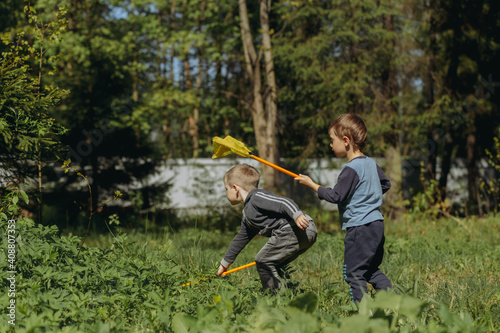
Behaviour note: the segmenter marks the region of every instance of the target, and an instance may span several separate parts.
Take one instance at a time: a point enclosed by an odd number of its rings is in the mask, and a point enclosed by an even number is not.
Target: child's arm
[[[232,264],[230,264],[226,267],[224,267],[221,263],[218,269],[216,274],[217,276],[221,276],[226,270],[227,272],[228,267]]]
[[[241,228],[238,233],[232,241],[229,246],[224,257],[221,261],[219,268],[216,274],[219,276],[226,271],[229,266],[233,263],[237,256],[241,251],[248,243],[252,239],[254,238],[257,232],[253,230],[247,226],[242,222]]]
[[[391,183],[381,168],[377,165],[377,171],[380,181],[382,189],[382,193],[385,194],[391,187]]]
[[[304,215],[304,213],[292,199],[282,196],[280,196],[268,191],[262,191],[255,193],[252,197],[251,205],[257,210],[266,215],[278,215],[283,217],[289,219],[296,221],[299,216]]]
[[[316,192],[318,192],[318,188],[321,187],[313,181],[312,180],[309,176],[300,174],[298,175],[300,176],[293,179],[297,181],[301,184],[305,186],[310,188]]]
[[[288,220],[292,219],[299,228],[303,230],[309,226],[309,220],[304,213],[292,199],[286,197],[280,196],[268,191],[260,191],[253,195],[250,205],[257,211],[260,211],[264,215],[282,216]]]
[[[309,224],[309,219],[303,214],[299,216],[295,219],[296,226],[297,225],[300,229],[304,230],[308,228]]]
[[[328,188],[320,186],[314,183],[308,176],[304,175],[300,175],[300,177],[295,178],[298,182],[306,186],[311,188],[317,192],[319,198],[327,201],[333,203],[337,204],[344,201],[351,196],[354,191],[359,180],[357,173],[350,167],[345,167],[339,175],[337,184],[332,188]]]

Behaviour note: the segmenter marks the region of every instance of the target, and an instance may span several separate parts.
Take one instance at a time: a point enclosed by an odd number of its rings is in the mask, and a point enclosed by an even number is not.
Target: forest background
[[[468,199],[457,212],[463,215],[482,215],[498,211],[499,199],[498,172],[500,126],[499,107],[500,73],[500,4],[496,1],[414,1],[242,1],[179,0],[167,1],[145,0],[28,1],[6,0],[0,4],[1,59],[0,86],[0,162],[2,169],[2,199],[28,193],[29,203],[23,205],[24,213],[41,223],[65,220],[65,226],[86,227],[82,211],[125,214],[136,228],[144,216],[167,220],[170,212],[154,208],[166,200],[169,182],[150,184],[146,180],[167,159],[211,157],[213,136],[233,135],[263,158],[277,164],[284,162],[297,173],[307,169],[307,159],[331,157],[327,129],[329,122],[345,111],[362,115],[369,129],[368,155],[385,158],[384,169],[394,185],[386,200],[386,213],[393,217],[412,209],[434,210],[435,216],[454,214],[445,192],[452,159],[463,158],[466,162]],[[415,189],[412,200],[403,200],[401,187],[404,175],[418,171],[422,185]],[[105,207],[104,203],[112,199],[118,189],[135,181],[143,186],[122,194],[129,208]],[[283,180],[275,169],[263,168],[263,187],[279,191]],[[484,181],[477,172],[480,159],[491,162],[494,177]],[[66,171],[61,167],[68,158],[72,161]]]
[[[260,331],[313,332],[498,332],[500,313],[499,269],[500,139],[499,93],[500,87],[500,1],[490,0],[383,0],[331,1],[93,0],[0,1],[0,244],[0,300],[0,332],[147,332],[247,332]],[[352,303],[342,275],[343,236],[334,212],[322,209],[310,190],[309,202],[295,192],[290,196],[313,217],[321,233],[317,243],[294,263],[292,279],[278,297],[262,294],[257,272],[249,268],[219,279],[214,276],[219,261],[241,220],[240,208],[179,215],[167,208],[172,181],[150,182],[150,176],[173,161],[209,158],[212,154],[212,138],[229,134],[245,143],[256,155],[297,172],[307,172],[310,160],[328,161],[336,167],[343,162],[331,158],[327,128],[330,121],[346,111],[362,116],[370,130],[366,155],[379,158],[394,187],[383,197],[387,239],[383,269],[393,281],[397,294],[370,291],[358,309]],[[455,160],[466,161],[468,199],[452,206],[445,190]],[[290,179],[270,168],[263,168],[263,187],[282,193],[290,190]],[[243,251],[234,266],[251,262],[266,239],[258,238]],[[409,190],[403,179],[417,175],[418,181],[409,199],[401,194]],[[202,195],[207,183],[221,180],[201,178],[193,191]],[[489,164],[488,177],[479,172],[485,162]]]

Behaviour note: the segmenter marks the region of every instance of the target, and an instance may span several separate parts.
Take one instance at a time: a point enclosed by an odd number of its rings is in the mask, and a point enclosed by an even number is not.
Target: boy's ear
[[[350,139],[349,137],[345,136],[344,135],[342,139],[346,149],[346,151],[349,151],[350,149],[351,144]]]
[[[234,184],[233,186],[234,190],[235,188],[236,194],[237,199],[240,195],[240,187],[238,185]]]

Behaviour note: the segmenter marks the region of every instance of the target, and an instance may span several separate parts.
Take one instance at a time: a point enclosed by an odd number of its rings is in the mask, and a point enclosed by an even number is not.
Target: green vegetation
[[[282,331],[287,332],[495,332],[500,330],[499,231],[500,185],[499,100],[500,2],[492,0],[392,1],[223,1],[195,0],[171,1],[147,0],[4,0],[0,2],[0,249],[0,333],[15,329],[8,323],[9,303],[16,301],[16,332],[145,332],[149,331],[212,332]],[[233,211],[178,218],[172,210],[163,211],[171,180],[148,181],[160,163],[168,159],[210,157],[212,136],[230,134],[244,141],[253,150],[264,157],[262,119],[279,132],[270,134],[269,156],[286,158],[299,172],[307,169],[306,158],[329,157],[327,123],[343,112],[354,112],[364,118],[370,131],[367,155],[386,158],[384,168],[394,186],[386,197],[387,242],[384,270],[396,285],[396,294],[371,292],[355,313],[342,278],[343,236],[332,213],[316,209],[307,210],[322,230],[317,244],[294,264],[292,279],[277,298],[262,293],[254,267],[217,279],[213,275],[240,219]],[[452,161],[461,157],[467,165],[467,199],[456,210],[445,197]],[[403,178],[414,176],[421,170],[421,188],[412,189],[412,198],[403,198]],[[251,262],[265,239],[256,239],[239,257],[234,266]],[[123,194],[130,207],[104,207],[106,202],[133,183],[136,190]],[[70,157],[82,172],[62,173],[61,164]],[[489,160],[488,178],[481,178],[480,159]],[[255,112],[259,98],[266,98],[264,112]],[[260,55],[248,54],[250,44]],[[264,84],[258,79],[273,74]],[[65,225],[66,230],[44,224]],[[199,179],[200,189],[209,180]]]
[[[407,198],[402,196],[403,178],[418,172],[423,161],[426,181],[432,184],[445,196],[450,166],[459,157],[467,164],[467,202],[460,214],[482,214],[496,209],[495,200],[483,200],[479,194],[489,193],[497,188],[479,184],[479,161],[486,157],[485,148],[492,152],[500,124],[498,115],[500,67],[496,65],[500,48],[499,2],[494,0],[388,1],[241,1],[184,0],[180,1],[138,0],[4,0],[0,5],[0,138],[0,163],[15,175],[8,180],[16,185],[36,176],[38,188],[26,189],[32,200],[26,209],[32,212],[38,209],[36,221],[42,221],[44,209],[48,210],[46,224],[63,222],[55,214],[65,216],[67,221],[77,221],[81,190],[78,185],[81,179],[73,174],[61,177],[60,164],[69,157],[92,181],[94,202],[110,200],[115,189],[141,183],[123,198],[134,203],[136,211],[159,211],[169,184],[148,183],[148,178],[165,159],[208,157],[212,155],[211,138],[230,134],[244,142],[261,157],[283,158],[305,170],[306,158],[329,157],[327,124],[341,113],[352,112],[363,117],[369,129],[367,155],[386,158],[385,171],[394,186],[386,201],[396,216],[402,213]],[[276,179],[268,176],[262,185],[267,188],[274,187]],[[242,23],[247,21],[249,33],[242,34]],[[250,45],[259,55],[247,54]]]
[[[500,327],[500,280],[498,274],[500,247],[497,242],[500,225],[498,218],[459,220],[425,220],[415,216],[395,221],[387,221],[387,235],[386,258],[382,268],[395,283],[397,294],[377,293],[364,300],[357,314],[349,300],[347,286],[342,280],[343,236],[340,232],[322,233],[313,248],[294,263],[288,286],[277,298],[260,292],[260,281],[253,267],[222,278],[214,278],[214,271],[234,233],[188,229],[173,233],[166,230],[158,234],[128,233],[113,224],[113,235],[91,235],[79,256],[77,254],[81,237],[60,234],[58,228],[38,225],[26,218],[16,221],[16,299],[17,305],[16,332],[120,332],[172,331],[177,332],[249,332],[253,331],[320,332],[496,332]],[[235,267],[250,262],[266,239],[260,238],[251,242],[238,258]],[[9,299],[7,293],[1,293],[0,332],[9,332],[7,309]],[[7,250],[0,251],[0,289],[8,289]],[[7,222],[2,218],[1,233],[6,234]],[[2,249],[7,249],[7,238],[2,236]],[[193,286],[182,287],[189,281]]]

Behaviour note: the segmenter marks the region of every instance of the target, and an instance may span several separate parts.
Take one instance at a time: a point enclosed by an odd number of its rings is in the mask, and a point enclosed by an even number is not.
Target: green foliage
[[[487,212],[490,212],[491,207],[493,207],[493,211],[496,215],[500,208],[500,139],[497,137],[495,137],[493,151],[487,149],[486,153],[488,157],[488,163],[493,169],[494,174],[492,178],[487,180],[483,179],[479,179],[479,189],[481,192],[481,196],[483,200],[482,204],[485,205]]]
[[[97,213],[102,211],[104,206],[110,201],[106,200],[104,204],[100,206],[98,203],[94,203],[97,208],[94,211],[94,207],[92,197],[92,188],[90,183],[87,177],[70,165],[72,161],[69,159],[64,161],[62,167],[65,173],[72,171],[78,175],[79,177],[83,178],[87,185],[89,191],[88,196],[89,194],[89,201],[88,224],[86,233],[82,241],[81,246],[83,245],[84,244],[92,223],[92,219],[93,215]],[[115,214],[110,217],[110,223],[116,223],[118,226],[119,222],[118,218]],[[122,195],[121,191],[114,191],[114,196],[113,200],[118,200]],[[81,250],[80,246],[80,249],[77,255],[78,256]],[[106,225],[109,230],[109,227],[106,223]]]
[[[61,148],[60,141],[56,138],[67,131],[49,116],[49,112],[67,92],[56,89],[50,89],[42,93],[38,93],[38,85],[30,74],[19,52],[13,50],[11,54],[4,53],[0,59],[0,139],[2,143],[0,150],[1,162],[10,167],[14,164],[29,164],[29,159],[37,159],[41,155],[46,159],[55,157]],[[10,44],[14,49],[14,45]]]
[[[5,56],[16,54],[23,63],[26,76],[38,83],[25,82],[30,88],[2,83],[4,89],[39,90],[39,106],[25,107],[44,111],[34,117],[2,107],[0,119],[0,138],[11,151],[10,157],[2,153],[7,149],[0,145],[0,154],[5,161],[13,160],[12,156],[32,155],[30,164],[11,162],[22,178],[35,161],[51,161],[65,153],[54,149],[63,131],[58,122],[70,129],[63,138],[74,154],[73,160],[92,169],[88,174],[95,182],[95,197],[112,197],[106,189],[141,181],[144,191],[135,195],[136,211],[146,211],[159,201],[169,184],[146,184],[146,178],[163,158],[210,157],[212,136],[235,134],[251,147],[255,146],[251,102],[251,89],[246,83],[237,2],[192,0],[169,2],[154,0],[89,0],[74,2],[66,0],[39,0],[23,3],[9,0],[2,2],[0,30],[5,42],[0,48]],[[447,1],[423,3],[418,1],[315,1],[273,1],[271,11],[272,48],[278,85],[279,139],[280,156],[300,161],[307,157],[329,156],[327,124],[340,113],[354,112],[363,116],[369,128],[368,155],[381,155],[393,151],[407,157],[432,161],[448,152],[464,156],[463,133],[475,134],[478,147],[491,137],[477,134],[479,130],[489,133],[499,126],[494,112],[498,107],[498,95],[495,91],[498,72],[494,65],[499,50],[497,8],[496,2]],[[248,2],[249,20],[256,41],[260,40],[258,4]],[[34,101],[17,97],[12,102],[26,104]],[[67,196],[67,186],[53,196]],[[426,148],[428,139],[434,140],[431,150]],[[22,76],[21,69],[8,82]],[[401,198],[396,198],[392,205],[398,207]],[[67,89],[67,95],[52,86]],[[396,189],[400,181],[391,177]],[[14,95],[23,96],[29,93],[18,91]],[[69,177],[65,187],[76,179]],[[62,198],[53,198],[54,206]],[[23,30],[24,37],[15,38]]]
[[[6,193],[2,196],[0,196],[1,201],[0,212],[0,220],[5,222],[13,217],[18,215],[20,210],[19,204],[23,202],[28,205],[29,199],[25,191],[24,191],[19,188],[15,187],[11,187],[6,189]]]
[[[62,329],[81,332],[91,330],[114,317],[111,328],[122,329],[128,327],[127,320],[136,316],[148,321],[156,317],[156,311],[143,311],[149,307],[142,304],[153,295],[161,294],[179,279],[179,271],[169,259],[169,252],[164,253],[163,260],[152,264],[149,259],[144,261],[146,252],[141,250],[141,258],[137,258],[127,263],[126,255],[118,247],[116,251],[84,247],[81,256],[77,257],[79,237],[73,236],[59,237],[57,228],[36,225],[29,219],[16,220],[17,268],[17,304],[16,331],[44,330],[51,331]],[[2,276],[1,287],[6,288],[6,256],[3,250],[0,254],[2,262]],[[159,321],[153,325],[159,328],[168,326],[165,321]],[[119,309],[129,312],[132,317],[122,318]],[[1,302],[3,306],[8,300],[6,293],[2,293]],[[2,332],[9,327],[2,315]],[[5,238],[1,245],[5,249],[7,244]],[[166,305],[167,300],[160,298],[162,304]],[[7,223],[2,221],[2,231]]]
[[[53,67],[56,57],[46,55],[47,49],[58,43],[61,32],[65,27],[64,11],[57,11],[55,20],[44,22],[39,20],[33,7],[26,5],[23,11],[29,20],[29,25],[21,32],[4,33],[1,37],[2,45],[0,49],[4,50],[0,56],[0,142],[0,163],[4,169],[9,170],[5,178],[6,182],[20,183],[27,177],[33,176],[33,170],[29,168],[36,162],[42,170],[42,165],[45,161],[58,159],[62,154],[63,147],[60,140],[66,129],[57,123],[51,114],[53,110],[60,101],[69,92],[52,86],[43,86],[42,79],[46,73],[46,65],[50,63],[49,75],[53,74]]]
[[[16,219],[17,272],[16,283],[16,332],[35,331],[89,332],[102,330],[138,332],[151,331],[196,332],[208,331],[215,332],[348,332],[476,332],[495,331],[499,324],[498,317],[499,281],[494,281],[495,267],[499,254],[494,237],[484,237],[485,231],[500,227],[494,220],[474,221],[477,229],[467,236],[449,220],[444,231],[432,223],[420,222],[389,224],[387,253],[384,271],[390,275],[399,290],[398,294],[381,292],[366,296],[357,309],[350,303],[347,288],[341,277],[342,235],[322,235],[315,246],[293,264],[296,269],[285,289],[276,297],[261,292],[258,274],[250,268],[222,278],[213,277],[219,259],[233,235],[189,229],[181,233],[150,236],[132,233],[114,237],[95,236],[88,240],[99,247],[85,245],[77,258],[80,237],[61,235],[57,228],[37,225],[28,218]],[[0,254],[0,288],[7,289],[6,258],[7,239],[3,236]],[[256,239],[240,254],[238,261],[242,264],[250,261],[266,239]],[[0,295],[1,314],[0,332],[7,332],[8,326],[4,313],[9,299],[6,292]],[[4,234],[7,223],[2,219],[0,229]],[[192,282],[190,287],[181,287],[185,282]],[[299,286],[293,279],[301,281]]]
[[[410,213],[417,214],[422,216],[425,218],[435,219],[444,214],[444,215],[448,214],[451,208],[451,204],[448,199],[446,199],[443,191],[445,190],[440,187],[438,183],[434,178],[429,180],[425,178],[425,171],[423,162],[421,162],[420,181],[422,185],[423,189],[421,192],[412,195]]]
[[[313,1],[306,3],[288,1],[274,8],[285,24],[282,32],[274,38],[276,65],[280,81],[279,100],[284,109],[283,118],[283,138],[286,138],[283,154],[295,157],[322,156],[328,153],[329,138],[327,132],[328,124],[340,114],[348,112],[355,112],[362,115],[371,124],[369,133],[376,133],[370,139],[370,150],[380,154],[385,148],[381,133],[391,132],[397,122],[392,115],[392,109],[386,100],[395,96],[384,96],[384,76],[404,53],[396,52],[394,45],[397,33],[401,28],[397,20],[392,28],[386,25],[386,21],[397,15],[398,4],[394,2],[377,3],[373,1],[351,2],[347,3],[340,1]],[[378,121],[370,121],[374,117]]]

